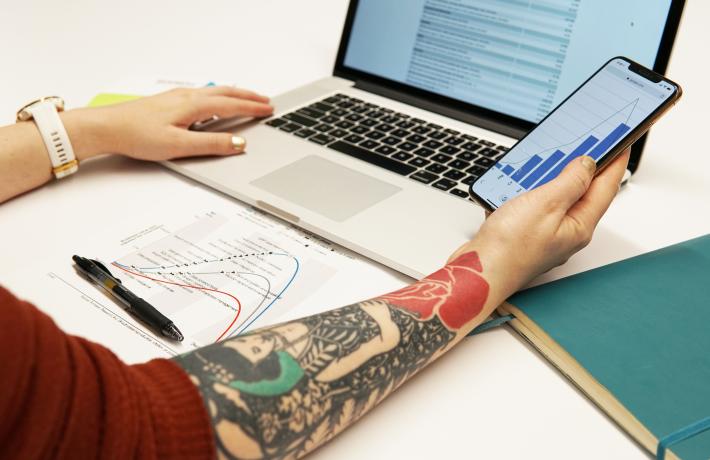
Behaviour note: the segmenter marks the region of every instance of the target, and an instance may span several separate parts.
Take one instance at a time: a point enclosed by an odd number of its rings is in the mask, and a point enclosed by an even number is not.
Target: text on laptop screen
[[[488,0],[360,0],[354,21],[344,61],[345,66],[459,100],[531,122],[539,121],[611,56],[625,55],[649,67],[653,67],[672,0],[645,1],[641,0],[556,0],[534,1]]]

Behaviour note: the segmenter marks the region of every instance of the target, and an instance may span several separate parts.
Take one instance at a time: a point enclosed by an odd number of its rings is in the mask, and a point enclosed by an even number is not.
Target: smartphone
[[[571,160],[586,154],[597,161],[597,174],[618,155],[645,133],[656,120],[678,100],[682,92],[679,85],[625,57],[616,57],[608,61],[518,142],[486,172],[470,185],[469,193],[473,200],[488,210],[493,211],[512,198],[542,185],[556,177]]]

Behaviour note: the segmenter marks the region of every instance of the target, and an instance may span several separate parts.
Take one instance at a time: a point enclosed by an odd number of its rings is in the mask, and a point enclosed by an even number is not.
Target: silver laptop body
[[[455,97],[451,90],[431,92],[431,79],[441,71],[451,89],[456,82],[452,72],[464,66],[456,53],[471,52],[458,50],[459,42],[447,44],[445,39],[462,40],[460,31],[468,25],[457,24],[457,34],[446,34],[452,18],[465,17],[472,34],[479,20],[467,7],[478,2],[471,0],[427,0],[421,12],[404,82],[381,77],[382,72],[363,72],[347,53],[358,45],[361,51],[359,59],[370,59],[367,53],[388,53],[376,35],[395,31],[354,33],[370,19],[385,20],[393,0],[351,1],[334,75],[273,98],[275,113],[269,120],[220,120],[206,128],[214,131],[234,130],[249,140],[246,154],[231,157],[190,159],[166,162],[167,167],[417,279],[440,268],[455,249],[473,237],[485,218],[483,210],[465,197],[472,173],[487,167],[534,124],[533,115],[521,116],[525,104],[511,100],[506,108],[472,104],[472,98],[487,96],[472,89],[469,100]],[[396,119],[382,134],[367,136],[387,123],[368,124],[367,129],[357,128],[365,118],[350,117],[351,124],[336,125],[354,114],[337,110],[342,106],[349,110],[360,107],[359,116],[377,112]],[[416,120],[416,126],[434,127],[413,140],[416,145],[404,144],[411,137],[403,135],[399,142],[389,139],[398,126],[408,126],[407,120]],[[530,28],[541,27],[549,36],[557,18],[545,9],[530,15]],[[552,104],[530,88],[504,90],[502,94],[519,94],[525,100],[535,101],[539,112]],[[320,131],[323,119],[335,113],[330,131]],[[370,145],[376,161],[364,159],[362,145]],[[466,147],[482,141],[472,156],[464,154]],[[412,162],[422,165],[418,151],[427,165],[412,169]],[[442,144],[430,154],[424,145],[432,146]],[[596,62],[579,74],[592,73]],[[445,147],[448,158],[436,157]],[[391,64],[375,56],[379,66]],[[542,78],[538,69],[527,76]],[[428,143],[435,132],[439,133],[434,143]],[[392,24],[399,24],[399,18],[390,18]],[[431,172],[435,179],[425,183]],[[396,1],[397,8],[409,8]],[[501,64],[501,71],[513,71]],[[452,163],[462,157],[465,163]],[[391,148],[376,152],[387,144]]]

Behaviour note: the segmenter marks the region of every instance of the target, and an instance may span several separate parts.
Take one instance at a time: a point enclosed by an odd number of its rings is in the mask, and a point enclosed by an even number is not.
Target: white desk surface
[[[272,95],[331,73],[348,1],[344,0],[210,0],[191,2],[125,0],[118,2],[87,0],[64,2],[34,1],[7,3],[0,18],[3,70],[0,79],[0,124],[12,122],[15,109],[28,100],[47,94],[63,95],[71,107],[85,104],[95,93],[111,89],[111,82],[161,77],[230,82]],[[649,457],[553,369],[505,328],[468,340],[405,386],[375,411],[317,453],[311,458],[462,458],[641,459]],[[706,136],[710,93],[705,86],[710,69],[707,57],[709,2],[689,0],[668,74],[684,86],[686,96],[652,132],[640,171],[618,197],[602,223],[591,246],[546,278],[597,266],[710,232],[710,158]],[[0,282],[19,266],[31,266],[56,244],[71,245],[88,227],[98,229],[111,219],[109,210],[96,206],[98,200],[111,198],[115,190],[154,189],[159,200],[161,188],[196,186],[154,165],[113,158],[88,164],[78,175],[0,206]],[[125,209],[142,209],[139,193],[126,193],[120,205]]]

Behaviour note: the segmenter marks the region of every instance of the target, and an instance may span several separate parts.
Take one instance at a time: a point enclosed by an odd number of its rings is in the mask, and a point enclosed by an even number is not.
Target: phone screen
[[[547,183],[559,174],[568,163],[578,156],[587,155],[599,162],[629,133],[648,118],[655,110],[676,93],[677,87],[670,82],[662,80],[655,82],[629,69],[630,62],[621,58],[615,58],[609,62],[544,119],[541,123],[510,149],[506,155],[471,186],[471,190],[495,209],[516,196]]]

